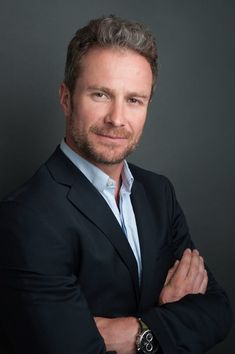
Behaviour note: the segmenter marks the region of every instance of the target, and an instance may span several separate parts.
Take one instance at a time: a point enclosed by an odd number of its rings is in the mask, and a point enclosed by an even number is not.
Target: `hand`
[[[206,292],[208,280],[207,271],[205,270],[203,258],[199,254],[199,253],[195,248],[192,252],[189,248],[184,251],[181,261],[177,260],[172,268],[168,272],[166,280],[163,288],[160,294],[159,303],[162,304],[178,301],[183,297],[188,294],[196,294],[200,293],[203,294]]]
[[[113,319],[101,317],[94,317],[95,322],[98,329],[100,333],[104,340],[106,347],[107,351],[115,351],[119,354],[136,354],[136,339],[138,332],[139,328],[139,324],[138,320],[134,317],[122,317]]]

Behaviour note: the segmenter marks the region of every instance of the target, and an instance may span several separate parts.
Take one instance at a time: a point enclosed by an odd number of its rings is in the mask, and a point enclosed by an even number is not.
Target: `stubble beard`
[[[80,131],[78,127],[77,128],[73,121],[72,121],[70,125],[70,134],[76,147],[79,154],[90,161],[96,163],[108,165],[114,165],[120,163],[137,148],[142,132],[135,138],[133,137],[133,133],[127,131],[123,128],[117,127],[103,127],[101,128],[95,125],[89,128],[89,132],[85,134]],[[88,138],[94,134],[98,134],[111,136],[116,137],[121,137],[130,141],[123,150],[119,151],[117,150],[119,149],[116,143],[103,143],[99,146],[92,141],[92,138]]]

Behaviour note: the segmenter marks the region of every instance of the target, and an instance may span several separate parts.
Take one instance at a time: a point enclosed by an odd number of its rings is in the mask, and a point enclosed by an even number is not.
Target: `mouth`
[[[117,135],[105,134],[96,132],[95,134],[99,139],[100,141],[106,143],[104,142],[109,143],[122,143],[128,139],[127,137]]]
[[[113,141],[122,141],[127,140],[127,138],[122,136],[117,136],[102,134],[96,133],[96,135],[102,139]]]

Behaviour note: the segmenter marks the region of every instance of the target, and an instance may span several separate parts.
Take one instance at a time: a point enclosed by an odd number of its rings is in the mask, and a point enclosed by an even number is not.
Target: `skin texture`
[[[95,321],[98,328],[100,332],[103,337],[106,347],[107,351],[115,351],[119,354],[136,354],[136,339],[139,329],[139,325],[138,320],[134,317],[123,317],[111,319],[107,318],[99,317],[94,317]]]
[[[60,88],[60,102],[66,118],[66,142],[73,150],[98,167],[116,181],[116,199],[118,204],[119,189],[121,184],[121,174],[124,158],[136,148],[142,133],[144,126],[151,94],[152,82],[152,74],[150,66],[146,59],[133,51],[127,50],[92,48],[84,57],[82,61],[82,72],[77,80],[75,90],[71,93],[63,82]],[[177,261],[169,271],[159,299],[155,300],[160,305],[179,300],[187,294],[205,293],[208,279],[203,260],[198,251],[185,250],[181,260]],[[96,326],[104,339],[108,351],[115,351],[119,354],[136,354],[136,336],[139,330],[139,324],[137,319],[133,317],[117,318],[112,319],[100,317],[95,317]]]
[[[124,158],[135,149],[141,136],[146,118],[151,93],[152,83],[152,72],[149,64],[145,58],[130,50],[104,49],[93,48],[83,57],[81,75],[77,80],[73,95],[71,95],[65,84],[62,84],[60,90],[60,101],[67,120],[66,129],[66,142],[76,152],[94,164],[114,179],[117,183],[117,190],[120,183],[120,177]]]
[[[208,277],[204,265],[204,260],[196,249],[192,251],[190,249],[186,249],[182,257],[181,261],[176,261],[173,267],[169,271],[163,288],[160,295],[159,302],[161,304],[177,301],[188,294],[197,294],[199,293],[204,294],[206,290],[208,281]]]

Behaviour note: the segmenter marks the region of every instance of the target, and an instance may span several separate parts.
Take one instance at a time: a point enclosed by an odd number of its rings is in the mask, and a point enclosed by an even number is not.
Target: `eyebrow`
[[[111,89],[104,86],[90,86],[86,89],[89,91],[98,90],[106,93],[112,96],[114,96],[114,90]],[[141,98],[145,100],[149,100],[150,98],[149,96],[140,92],[129,92],[127,95],[127,96],[132,97],[136,97]]]

